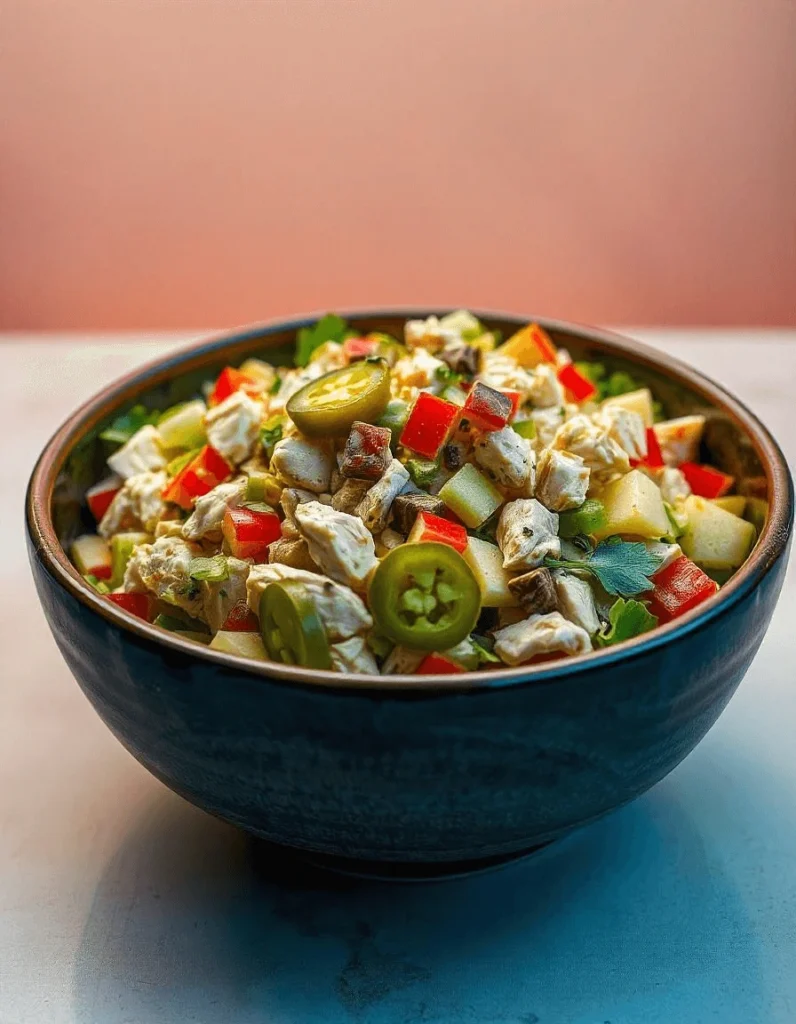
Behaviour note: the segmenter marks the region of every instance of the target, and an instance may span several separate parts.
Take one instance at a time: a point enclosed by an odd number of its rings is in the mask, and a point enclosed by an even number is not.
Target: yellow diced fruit
[[[599,497],[605,506],[606,524],[593,535],[598,539],[620,534],[636,536],[648,539],[659,539],[668,535],[671,529],[660,490],[652,480],[639,470],[634,470],[606,486]]]
[[[746,507],[747,499],[743,496],[733,495],[719,498],[712,500],[714,504],[728,512],[739,517],[743,517]]]
[[[503,569],[503,555],[498,546],[482,539],[471,537],[462,556],[470,567],[479,585],[483,607],[502,608],[513,606],[517,604],[516,600],[509,590],[508,581],[515,575]]]
[[[542,362],[551,362],[555,355],[555,348],[546,332],[536,324],[528,324],[517,332],[497,350],[501,354],[513,358],[519,365],[530,369]]]
[[[603,402],[603,406],[612,406],[622,408],[628,411],[637,413],[643,420],[645,427],[652,427],[654,422],[653,411],[653,401],[650,389],[642,388],[637,390],[607,399]]]
[[[260,633],[237,631],[219,631],[214,636],[209,646],[212,649],[239,656],[259,660],[268,660]]]
[[[756,531],[752,524],[719,507],[713,501],[692,495],[684,502],[689,521],[685,533],[680,542],[684,554],[703,568],[710,569],[736,569],[744,562],[755,541]]]

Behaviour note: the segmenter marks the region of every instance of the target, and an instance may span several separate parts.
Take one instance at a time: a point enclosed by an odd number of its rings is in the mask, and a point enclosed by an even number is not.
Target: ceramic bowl
[[[444,872],[514,856],[547,843],[644,793],[677,765],[710,729],[744,676],[765,634],[782,585],[793,522],[793,488],[784,456],[767,430],[742,403],[706,377],[660,353],[607,332],[541,319],[555,342],[577,358],[602,359],[649,382],[671,416],[697,411],[707,414],[704,457],[737,477],[741,492],[767,498],[769,515],[750,559],[720,593],[686,616],[624,646],[545,666],[436,677],[348,676],[243,660],[192,643],[128,615],[97,594],[71,566],[64,547],[88,525],[81,496],[102,473],[103,451],[97,435],[119,412],[139,401],[161,408],[194,394],[201,381],[251,355],[289,363],[296,330],[317,318],[307,317],[240,330],[170,355],[111,385],[75,412],[48,443],[31,476],[26,516],[31,566],[45,614],[64,658],[90,702],[123,745],[161,781],[196,805],[273,843],[369,869]],[[442,310],[404,309],[344,313],[357,328],[401,333],[403,320]],[[480,319],[507,335],[529,319],[481,312]]]

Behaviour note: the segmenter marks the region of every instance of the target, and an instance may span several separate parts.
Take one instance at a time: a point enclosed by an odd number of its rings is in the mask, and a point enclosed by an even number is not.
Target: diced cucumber
[[[638,470],[632,471],[606,487],[600,496],[605,508],[606,521],[604,525],[592,533],[598,539],[620,534],[652,539],[659,539],[668,535],[671,528],[659,487],[647,476]]]
[[[570,539],[580,535],[592,535],[605,526],[607,520],[605,507],[602,502],[596,499],[587,499],[580,507],[559,513],[559,537]]]
[[[261,635],[254,632],[220,631],[215,634],[210,644],[210,648],[243,657],[264,661],[268,659]]]
[[[150,534],[139,532],[128,532],[114,535],[111,540],[111,558],[112,574],[110,583],[112,588],[116,588],[122,585],[127,565],[133,553],[135,547],[141,544],[150,543],[153,539]]]
[[[734,569],[739,567],[746,558],[756,539],[755,527],[750,523],[719,507],[711,501],[693,495],[685,500],[685,509],[688,515],[688,525],[680,543],[685,555],[704,569]]]
[[[518,603],[509,590],[508,581],[515,575],[503,569],[503,554],[498,546],[476,537],[470,537],[463,556],[470,567],[479,585],[482,607],[491,608],[510,607]]]
[[[439,498],[470,528],[476,528],[486,521],[504,502],[503,495],[489,480],[472,465],[467,463],[439,490]]]
[[[397,450],[400,436],[409,414],[409,404],[401,399],[392,399],[388,403],[381,415],[376,421],[377,426],[385,427],[391,430],[391,441],[390,445],[393,452]]]
[[[182,448],[191,450],[202,447],[206,441],[206,435],[204,427],[204,417],[207,410],[205,404],[200,398],[166,410],[159,419],[157,428],[165,448],[170,449]]]

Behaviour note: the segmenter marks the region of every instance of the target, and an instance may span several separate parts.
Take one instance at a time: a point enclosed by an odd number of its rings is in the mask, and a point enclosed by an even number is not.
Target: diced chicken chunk
[[[654,424],[653,428],[661,448],[662,455],[665,463],[670,466],[677,466],[683,462],[698,461],[699,449],[706,420],[703,415],[689,415]]]
[[[535,379],[533,373],[526,371],[511,357],[504,355],[498,350],[484,354],[483,369],[479,377],[481,381],[491,387],[501,390],[514,390],[520,393],[521,401],[525,401],[529,397],[535,386]]]
[[[324,573],[334,580],[356,589],[361,589],[366,579],[377,564],[373,538],[360,517],[337,511],[326,505],[314,501],[298,505],[294,513],[297,526],[308,547],[310,555]]]
[[[98,526],[98,533],[107,539],[119,532],[135,530],[141,530],[152,533],[167,509],[160,495],[169,480],[165,471],[139,473],[128,478],[115,496]]]
[[[495,537],[503,554],[503,568],[510,570],[530,569],[541,565],[545,557],[558,557],[560,553],[560,541],[558,537],[558,515],[548,510],[537,499],[518,499],[506,504],[501,513]]]
[[[126,569],[124,580],[124,591],[149,592],[161,599],[183,609],[195,618],[204,615],[200,584],[190,578],[190,564],[192,559],[203,554],[199,545],[174,537],[161,537],[152,544],[139,545],[135,548]]]
[[[409,356],[405,356],[397,361],[393,369],[393,381],[400,391],[411,387],[420,388],[429,388],[435,381],[436,370],[445,366],[444,362],[433,356],[423,348],[417,348]]]
[[[182,527],[183,536],[190,540],[220,540],[223,520],[226,509],[240,504],[245,497],[247,483],[245,478],[233,482],[221,484],[206,494],[196,499],[193,511]]]
[[[379,674],[379,669],[374,656],[363,637],[356,636],[347,640],[330,645],[329,649],[334,671],[361,674]]]
[[[427,653],[396,645],[390,652],[384,662],[381,671],[381,675],[413,675]]]
[[[537,451],[550,446],[558,430],[567,421],[568,411],[566,406],[560,405],[555,407],[533,410],[530,417],[536,428],[535,444]]]
[[[322,447],[300,436],[295,436],[281,440],[276,444],[271,459],[271,469],[289,487],[300,488],[319,493],[328,491],[334,463],[332,456]]]
[[[444,327],[436,316],[432,315],[425,320],[407,320],[404,329],[404,335],[406,346],[413,352],[420,349],[436,352],[446,344],[462,340],[460,331],[454,327]]]
[[[500,485],[520,492],[530,497],[534,492],[536,456],[530,442],[521,436],[509,425],[499,430],[483,433],[476,442],[474,448],[474,459],[488,477]]]
[[[573,575],[560,570],[554,570],[553,577],[557,599],[558,609],[565,618],[583,629],[591,636],[600,629],[600,620],[597,612],[592,588],[588,582]]]
[[[399,460],[394,458],[382,478],[373,485],[365,494],[356,509],[356,513],[363,521],[371,533],[380,533],[387,526],[393,501],[409,481],[409,473]]]
[[[120,448],[108,458],[107,463],[112,470],[124,479],[147,472],[155,472],[165,468],[167,460],[164,455],[159,433],[153,425],[147,424],[141,428]]]
[[[614,476],[626,473],[630,470],[628,455],[610,435],[606,428],[594,422],[585,414],[579,414],[565,422],[556,432],[552,447],[580,456],[591,472],[592,481],[606,482]]]
[[[659,486],[663,500],[674,506],[692,494],[691,488],[683,472],[678,468],[667,466],[654,474],[654,478]]]
[[[204,617],[213,632],[220,630],[233,608],[240,603],[245,603],[247,597],[246,582],[250,568],[250,563],[230,556],[226,561],[229,574],[228,579],[221,581],[201,581],[200,586]]]
[[[209,444],[215,449],[229,462],[236,465],[245,461],[251,454],[258,437],[259,429],[263,416],[263,404],[253,399],[242,390],[235,392],[218,405],[210,409],[205,416],[205,427]]]
[[[316,574],[278,563],[274,564],[256,564],[251,567],[247,581],[247,596],[250,609],[259,615],[259,604],[262,593],[269,583],[287,579],[294,579],[304,584],[308,596],[314,603],[316,611],[330,642],[337,642],[365,632],[372,627],[373,623],[364,603],[351,589]]]
[[[526,397],[536,409],[544,409],[563,406],[565,402],[565,391],[557,376],[555,367],[545,362],[535,367],[532,374],[532,383]]]
[[[495,652],[502,661],[511,666],[519,666],[539,655],[557,653],[576,655],[586,653],[592,649],[591,640],[586,630],[564,618],[558,611],[543,615],[535,615],[499,630],[495,631]]]
[[[590,471],[581,457],[553,449],[547,448],[542,451],[537,468],[536,496],[544,506],[552,511],[559,512],[578,507],[585,501],[588,491],[590,476]]]
[[[332,341],[327,341],[313,351],[310,365],[319,370],[321,375],[343,368],[348,365],[348,360],[342,345]]]
[[[647,441],[646,428],[642,416],[638,413],[620,406],[612,405],[604,405],[592,418],[593,422],[606,429],[608,436],[614,440],[630,459],[641,460],[647,456]]]

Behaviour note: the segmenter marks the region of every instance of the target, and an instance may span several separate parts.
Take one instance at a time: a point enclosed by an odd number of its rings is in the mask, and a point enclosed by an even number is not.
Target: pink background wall
[[[217,326],[312,308],[413,301],[486,305],[613,323],[796,323],[796,3],[783,0],[0,0],[0,327]]]

